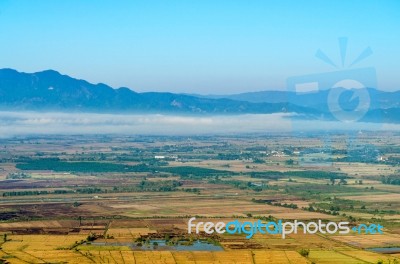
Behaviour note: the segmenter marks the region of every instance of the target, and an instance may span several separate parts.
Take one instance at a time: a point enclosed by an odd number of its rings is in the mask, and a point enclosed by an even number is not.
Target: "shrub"
[[[310,250],[308,249],[300,249],[299,252],[300,255],[304,257],[308,257],[310,252]]]

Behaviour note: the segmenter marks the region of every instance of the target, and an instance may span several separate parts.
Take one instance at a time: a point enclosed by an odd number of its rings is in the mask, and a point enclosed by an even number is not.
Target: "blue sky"
[[[347,63],[353,60],[369,45],[374,54],[353,67],[376,67],[379,88],[385,90],[400,90],[400,1],[317,1],[179,0],[106,1],[96,0],[35,1],[29,0],[0,0],[0,68],[13,68],[20,71],[31,72],[50,69],[95,83],[102,82],[115,87],[125,86],[137,91],[164,91],[206,94],[210,93],[221,94],[251,91],[285,89],[286,78],[299,75],[333,71],[333,67],[319,60],[314,56],[317,49],[321,49],[334,61],[340,64],[338,37],[348,37]]]

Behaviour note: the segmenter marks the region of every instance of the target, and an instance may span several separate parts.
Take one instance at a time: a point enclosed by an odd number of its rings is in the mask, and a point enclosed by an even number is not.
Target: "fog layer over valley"
[[[140,134],[159,135],[214,134],[256,133],[273,132],[296,132],[316,130],[326,131],[333,130],[399,130],[400,126],[391,124],[351,123],[328,121],[302,120],[296,119],[294,115],[286,113],[270,114],[252,114],[221,116],[201,116],[150,114],[131,114],[127,115],[119,114],[68,113],[17,112],[0,112],[0,137],[7,137],[19,135],[42,134]]]

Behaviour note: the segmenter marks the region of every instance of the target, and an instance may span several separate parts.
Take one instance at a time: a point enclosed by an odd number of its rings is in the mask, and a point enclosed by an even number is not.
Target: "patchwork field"
[[[291,135],[270,135],[181,137],[121,136],[117,137],[97,136],[85,136],[78,140],[71,136],[35,137],[0,139],[0,263],[267,263],[399,263],[400,253],[400,182],[397,177],[399,170],[400,136],[391,134],[389,142],[376,141],[377,135],[371,132],[363,134],[357,147],[349,151],[343,141],[347,139],[345,133],[332,137],[332,145],[328,149],[317,134],[299,139]],[[302,229],[286,236],[255,233],[248,239],[245,234],[207,234],[201,229],[199,234],[188,234],[188,220],[196,216],[196,221],[227,222],[237,220],[241,222],[298,221],[347,222],[351,228],[363,224],[378,224],[383,226],[383,234],[356,233],[352,231],[348,234],[304,234]],[[374,150],[368,149],[374,144]]]

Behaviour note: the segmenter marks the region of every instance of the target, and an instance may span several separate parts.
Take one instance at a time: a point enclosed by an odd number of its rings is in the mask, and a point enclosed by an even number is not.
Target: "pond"
[[[177,251],[223,251],[223,249],[220,245],[208,242],[209,241],[199,240],[193,241],[192,243],[188,243],[188,241],[181,241],[176,244],[170,244],[165,241],[167,240],[159,239],[149,240],[149,243],[125,242],[92,242],[91,245],[102,246],[127,246],[134,250],[154,250]]]
[[[378,253],[385,254],[389,254],[400,253],[400,247],[383,247],[379,248],[380,247],[376,248],[368,248],[367,250]]]

